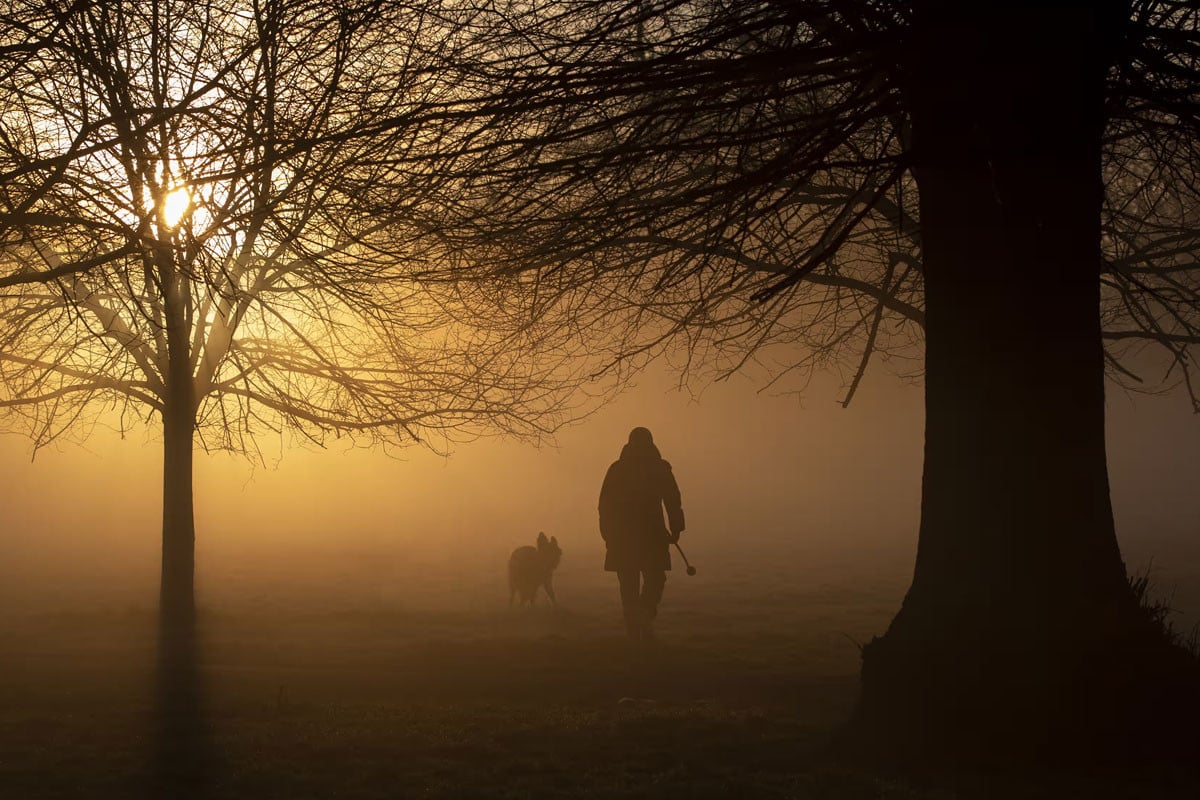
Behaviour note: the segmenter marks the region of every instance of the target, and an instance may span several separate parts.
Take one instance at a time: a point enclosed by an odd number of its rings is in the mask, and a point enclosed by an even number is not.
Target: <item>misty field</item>
[[[781,798],[1130,797],[1194,796],[1177,775],[1161,774],[1114,781],[1108,776],[945,775],[930,779],[854,766],[829,746],[854,705],[859,643],[883,629],[904,593],[910,561],[900,548],[865,561],[799,547],[746,555],[730,548],[693,548],[699,576],[672,572],[653,653],[632,652],[621,636],[613,579],[599,571],[598,550],[571,548],[555,580],[561,607],[511,611],[506,604],[502,547],[471,555],[326,552],[248,560],[242,568],[226,567],[220,585],[202,588],[202,601],[210,795],[224,798],[547,797],[777,797]],[[7,609],[0,634],[0,797],[141,797],[152,770],[151,673],[154,617],[147,607],[107,603],[91,611]]]

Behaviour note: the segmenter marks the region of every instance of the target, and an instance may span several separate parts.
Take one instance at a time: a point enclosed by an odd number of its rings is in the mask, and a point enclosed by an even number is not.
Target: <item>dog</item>
[[[510,594],[509,601],[510,608],[518,596],[521,605],[533,605],[538,588],[542,587],[553,605],[558,605],[552,585],[552,574],[561,561],[562,551],[555,537],[547,538],[543,532],[538,535],[536,546],[523,546],[514,550],[509,561],[508,570]]]

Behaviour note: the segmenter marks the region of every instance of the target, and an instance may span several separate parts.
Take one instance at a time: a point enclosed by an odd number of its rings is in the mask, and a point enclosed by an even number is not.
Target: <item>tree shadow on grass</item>
[[[214,734],[206,714],[206,690],[200,667],[202,644],[195,614],[171,620],[166,614],[160,622],[157,658],[155,668],[155,701],[150,756],[152,760],[147,789],[150,797],[196,800],[213,796],[217,765]]]

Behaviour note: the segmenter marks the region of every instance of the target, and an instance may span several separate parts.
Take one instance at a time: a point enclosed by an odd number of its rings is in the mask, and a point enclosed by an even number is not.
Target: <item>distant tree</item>
[[[516,311],[527,288],[478,275],[471,282],[451,282],[420,245],[442,194],[453,195],[455,150],[467,141],[459,126],[453,64],[468,49],[468,11],[436,3],[342,2],[335,8],[302,0],[155,2],[30,2],[9,5],[0,45],[0,401],[6,425],[29,434],[38,448],[65,434],[85,435],[98,424],[124,430],[145,424],[161,425],[164,451],[161,602],[165,624],[187,625],[194,611],[193,446],[256,454],[260,435],[291,432],[318,444],[342,435],[373,442],[437,446],[487,429],[539,438],[569,415],[570,350],[539,347],[559,329],[531,324]]]
[[[617,364],[682,339],[693,358],[725,354],[728,369],[771,354],[770,343],[800,343],[806,354],[781,368],[850,360],[852,394],[872,353],[924,348],[926,443],[919,546],[912,586],[889,631],[865,647],[860,721],[886,734],[889,748],[928,743],[982,753],[996,744],[1045,752],[1131,742],[1145,732],[1130,721],[1166,713],[1161,686],[1189,687],[1179,655],[1148,630],[1128,582],[1114,530],[1105,457],[1104,373],[1135,383],[1147,344],[1168,355],[1172,375],[1192,386],[1191,360],[1200,342],[1200,221],[1196,174],[1200,156],[1200,27],[1193,4],[1163,1],[1070,3],[834,2],[748,3],[713,0],[630,1],[513,8],[504,54],[479,81],[511,116],[493,143],[494,160],[472,188],[493,213],[484,219],[468,204],[458,236],[513,273],[537,270],[544,292],[573,297],[593,286],[605,331],[625,330],[611,356]]]

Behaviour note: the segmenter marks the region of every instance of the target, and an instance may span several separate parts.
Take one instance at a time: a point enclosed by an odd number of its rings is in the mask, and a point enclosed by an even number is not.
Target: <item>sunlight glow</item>
[[[191,204],[191,194],[186,186],[180,186],[169,192],[165,198],[162,211],[163,219],[167,226],[171,228],[177,226]]]

